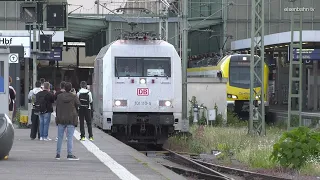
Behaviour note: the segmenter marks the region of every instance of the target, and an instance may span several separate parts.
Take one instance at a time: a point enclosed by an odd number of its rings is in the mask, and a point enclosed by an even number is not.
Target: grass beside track
[[[280,165],[270,160],[269,158],[272,152],[274,143],[278,140],[284,131],[276,127],[267,127],[267,136],[263,137],[258,136],[254,137],[247,135],[248,130],[246,126],[238,127],[222,127],[198,126],[197,125],[190,127],[190,129],[193,136],[188,138],[184,136],[174,136],[169,138],[167,147],[175,151],[201,154],[199,153],[209,153],[213,150],[218,150],[222,152],[215,161],[225,165],[229,165],[231,164],[243,169],[268,169],[266,170],[275,169],[279,169]],[[316,160],[313,160],[307,163],[300,171],[300,175],[320,176],[320,159]]]

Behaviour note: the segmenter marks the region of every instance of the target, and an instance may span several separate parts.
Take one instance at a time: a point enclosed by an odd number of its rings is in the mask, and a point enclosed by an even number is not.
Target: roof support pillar
[[[292,130],[290,129],[295,128],[291,126],[291,120],[293,120],[294,119],[292,115],[298,115],[299,117],[299,126],[303,126],[301,111],[302,113],[302,99],[303,91],[302,87],[303,79],[302,51],[302,29],[303,27],[302,12],[297,13],[297,14],[293,11],[291,13],[291,33],[290,56],[289,79],[289,84],[288,107],[288,111],[287,130]],[[294,48],[299,48],[299,59],[298,61],[294,61],[293,52]],[[295,30],[299,31],[299,43],[294,43],[294,34]],[[295,29],[295,22],[294,24],[295,16],[294,18],[295,15],[299,16],[300,20],[299,26]],[[295,4],[294,4],[296,0],[289,0],[290,3],[291,1],[291,6],[295,8]],[[302,4],[301,0],[300,1],[300,7]]]
[[[251,0],[252,4],[251,15],[252,19],[251,28],[251,50],[250,73],[250,109],[249,130],[249,134],[253,135],[257,134],[262,135],[266,135],[265,126],[265,99],[266,97],[264,81],[264,21],[264,0]],[[254,55],[259,55],[259,51],[261,55],[257,57]],[[258,101],[260,101],[260,104],[258,108]],[[256,85],[261,88],[256,88],[255,84]]]

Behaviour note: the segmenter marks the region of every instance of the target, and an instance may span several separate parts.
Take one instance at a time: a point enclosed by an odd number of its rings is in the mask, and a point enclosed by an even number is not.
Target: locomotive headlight
[[[262,96],[258,95],[257,94],[256,99],[258,99]]]
[[[117,100],[116,99],[115,104],[116,106],[120,106],[121,105],[121,101]]]
[[[127,105],[127,100],[114,100],[114,105],[118,107],[126,107]]]
[[[159,102],[159,106],[164,107],[168,107],[172,106],[172,102],[169,100],[160,100]]]
[[[140,79],[140,84],[145,84],[146,83],[146,79]]]
[[[169,101],[165,101],[165,106],[171,106],[171,102]]]

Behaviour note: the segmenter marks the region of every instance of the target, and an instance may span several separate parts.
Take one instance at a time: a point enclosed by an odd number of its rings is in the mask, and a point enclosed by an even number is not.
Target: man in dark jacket
[[[43,91],[38,92],[36,95],[36,103],[34,104],[38,104],[41,105],[40,112],[39,111],[40,129],[40,140],[49,141],[51,140],[48,135],[49,127],[51,119],[51,113],[53,112],[53,108],[52,104],[54,103],[54,96],[50,91],[50,84],[47,82],[44,83]]]
[[[56,102],[58,95],[63,93],[64,91],[65,93],[65,86],[66,82],[65,81],[61,81],[60,86],[60,90],[55,93],[55,97],[54,97]],[[58,139],[58,137],[56,137],[56,142]],[[56,109],[57,111],[57,106]],[[58,130],[58,125],[57,128]]]
[[[73,94],[70,92],[72,88],[72,87],[71,83],[67,82],[65,85],[65,92],[61,93],[57,98],[56,105],[57,109],[56,110],[56,124],[58,124],[58,133],[57,150],[56,159],[59,160],[60,158],[61,148],[65,129],[67,129],[67,148],[68,154],[67,159],[70,160],[80,160],[75,156],[74,156],[72,152],[73,144],[73,136],[76,125],[77,127],[78,121],[77,108],[79,107],[80,103],[79,99]]]
[[[55,93],[55,102],[57,99],[58,95],[64,92],[65,92],[65,86],[66,82],[65,81],[61,81],[60,86],[60,90]]]

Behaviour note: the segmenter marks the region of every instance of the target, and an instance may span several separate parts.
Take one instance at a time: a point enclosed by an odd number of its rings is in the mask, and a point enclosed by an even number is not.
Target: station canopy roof
[[[96,33],[101,31],[107,29],[108,25],[108,23],[106,20],[105,16],[90,15],[80,14],[73,14],[68,16],[68,29],[65,33],[65,41],[74,42],[83,42],[87,39],[89,38]]]
[[[155,23],[159,21],[158,18],[153,18],[148,15],[148,17],[143,17],[143,15],[136,17],[121,17],[121,15],[115,15],[107,14],[109,15],[86,14],[70,14],[68,17],[68,29],[65,33],[65,41],[72,42],[84,42],[95,34],[99,32],[108,28],[109,24],[108,22],[111,21],[126,22],[125,18],[126,19],[132,22],[141,23]],[[189,21],[190,31],[195,30],[191,27],[196,27],[198,29],[207,27],[221,23],[221,18],[209,18],[205,21],[201,18],[191,18],[187,21]],[[179,22],[179,18],[175,17],[171,17],[167,20],[170,22]]]

